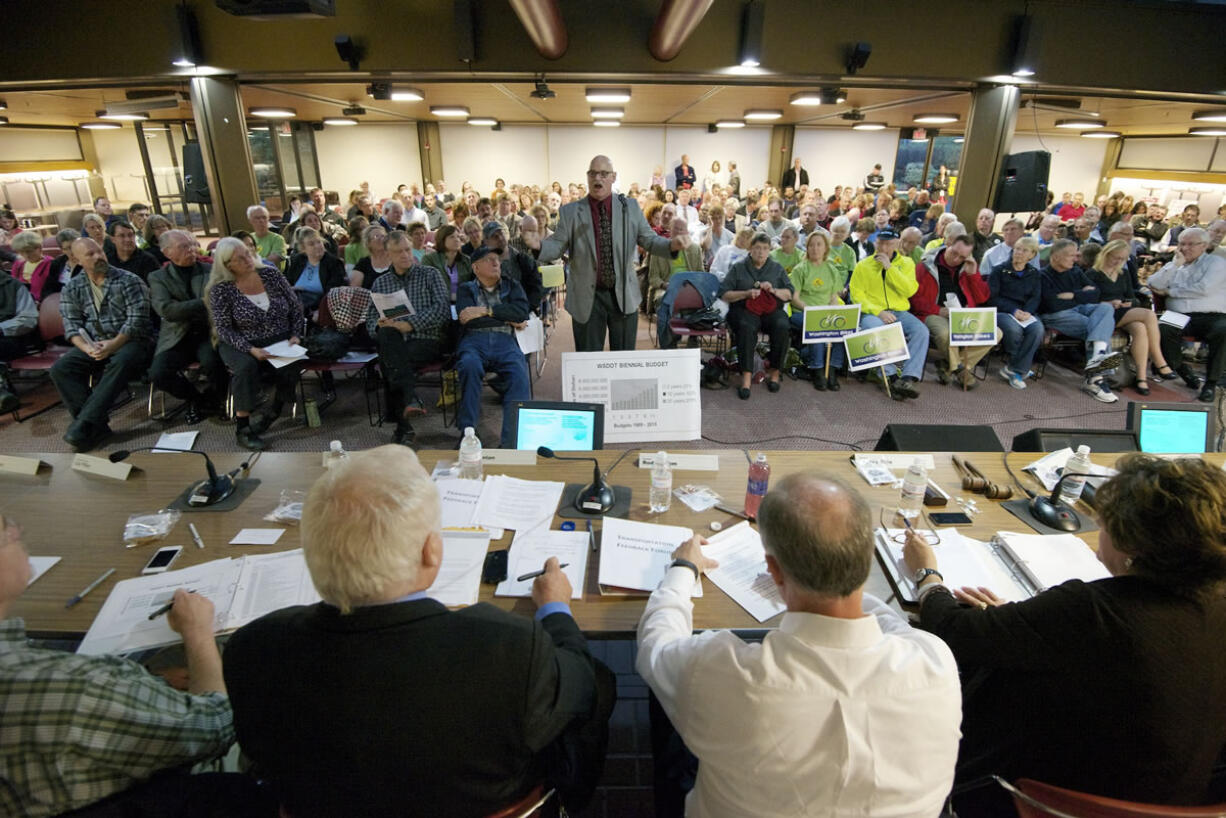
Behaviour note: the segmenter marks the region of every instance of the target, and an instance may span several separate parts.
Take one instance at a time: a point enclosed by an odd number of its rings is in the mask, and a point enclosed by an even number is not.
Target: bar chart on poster
[[[605,408],[604,435],[605,443],[698,440],[701,435],[701,407],[699,378],[701,367],[700,351],[696,349],[679,350],[639,350],[616,352],[564,353],[562,359],[563,401],[603,404]]]

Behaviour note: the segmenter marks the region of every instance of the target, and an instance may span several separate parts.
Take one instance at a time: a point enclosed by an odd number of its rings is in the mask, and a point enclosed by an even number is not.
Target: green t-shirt
[[[361,241],[351,241],[345,246],[344,260],[347,265],[354,265],[363,258],[368,256],[369,252]]]
[[[789,274],[793,289],[806,306],[825,306],[830,304],[832,296],[842,291],[846,284],[847,278],[835,261],[829,258],[824,263],[816,264],[806,259],[797,264]]]
[[[286,254],[286,242],[282,236],[274,232],[270,232],[263,237],[253,236],[259,254],[262,258],[267,259],[273,255],[281,256],[281,262],[276,266],[284,268]]]
[[[783,251],[781,247],[771,251],[770,257],[782,266],[786,272],[790,273],[793,268],[805,258],[804,254],[797,245],[790,254]]]
[[[846,282],[855,266],[857,262],[856,252],[845,242],[837,246],[831,246],[828,255],[828,261],[833,262],[840,272],[843,282]]]

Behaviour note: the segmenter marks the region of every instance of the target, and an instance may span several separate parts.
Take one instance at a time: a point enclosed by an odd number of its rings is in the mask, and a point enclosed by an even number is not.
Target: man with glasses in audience
[[[1209,252],[1209,232],[1202,228],[1192,227],[1183,230],[1180,234],[1174,259],[1148,278],[1148,285],[1152,291],[1166,297],[1165,308],[1188,316],[1189,320],[1183,328],[1164,322],[1159,323],[1162,352],[1168,363],[1190,388],[1200,387],[1198,401],[1213,402],[1215,390],[1226,367],[1226,259]],[[1206,377],[1203,384],[1184,361],[1183,340],[1185,336],[1207,343],[1209,348]]]
[[[991,274],[993,269],[1011,260],[1013,249],[1016,243],[1024,234],[1024,224],[1020,219],[1011,218],[1002,225],[1001,237],[1002,242],[986,250],[979,264],[980,274],[986,278]],[[1037,255],[1028,263],[1037,270],[1041,269]]]
[[[142,281],[148,282],[150,274],[160,266],[153,255],[137,246],[137,233],[133,224],[118,218],[108,224],[107,231],[112,240],[112,245],[107,252],[107,260],[111,266],[126,270],[139,276]]]
[[[608,157],[599,154],[591,160],[587,174],[588,195],[561,208],[556,231],[543,241],[538,237],[524,237],[528,246],[538,251],[537,258],[541,263],[549,263],[570,252],[570,268],[565,308],[571,315],[576,351],[599,351],[604,349],[606,334],[612,351],[635,349],[638,309],[642,298],[635,269],[637,246],[653,255],[666,256],[681,250],[690,243],[688,232],[667,239],[656,234],[644,217],[636,201],[612,192],[617,175]]]

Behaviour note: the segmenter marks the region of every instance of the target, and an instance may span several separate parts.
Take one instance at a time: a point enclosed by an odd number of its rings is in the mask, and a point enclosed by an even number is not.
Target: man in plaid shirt
[[[72,244],[72,255],[85,272],[69,281],[63,288],[60,307],[65,337],[74,347],[51,367],[50,376],[73,419],[63,439],[77,451],[88,451],[99,446],[112,433],[108,423],[110,406],[130,381],[139,377],[149,364],[151,331],[149,291],[138,276],[110,265],[102,248],[90,238],[79,238]],[[91,375],[97,379],[90,387]]]
[[[398,422],[392,443],[410,446],[415,436],[410,418],[426,414],[425,407],[415,393],[416,374],[421,367],[442,358],[441,340],[451,319],[450,297],[443,276],[433,268],[416,264],[409,238],[403,231],[393,230],[387,235],[386,246],[393,267],[378,278],[371,287],[372,294],[386,294],[404,290],[412,309],[412,314],[396,318],[381,317],[378,309],[372,302],[367,321],[368,332],[378,343],[379,357],[388,381],[390,401]]]
[[[185,775],[190,765],[222,756],[234,741],[233,720],[213,631],[214,607],[207,597],[178,589],[167,617],[169,626],[182,635],[190,681],[188,693],[180,692],[136,663],[113,656],[85,656],[29,646],[21,618],[6,618],[30,579],[29,559],[17,525],[0,517],[0,725],[0,815],[40,818],[86,807],[104,800],[119,814],[162,815],[204,815],[225,807],[227,815],[253,815],[269,801],[247,778],[233,774]]]

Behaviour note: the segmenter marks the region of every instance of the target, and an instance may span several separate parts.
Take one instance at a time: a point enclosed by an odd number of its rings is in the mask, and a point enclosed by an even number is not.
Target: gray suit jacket
[[[190,292],[171,264],[150,273],[149,282],[153,309],[162,320],[155,353],[160,353],[175,346],[188,336],[194,327],[208,330],[209,318],[203,297],[204,289],[209,277],[209,268],[198,261],[191,279]]]
[[[565,307],[575,321],[585,323],[590,319],[597,282],[595,236],[588,196],[561,207],[556,231],[542,243],[537,259],[544,264],[553,261],[570,251],[570,267]],[[637,245],[653,255],[670,256],[670,240],[657,235],[646,221],[636,201],[622,195],[615,195],[612,204],[612,229],[617,301],[625,314],[635,313],[642,301],[635,269]]]

